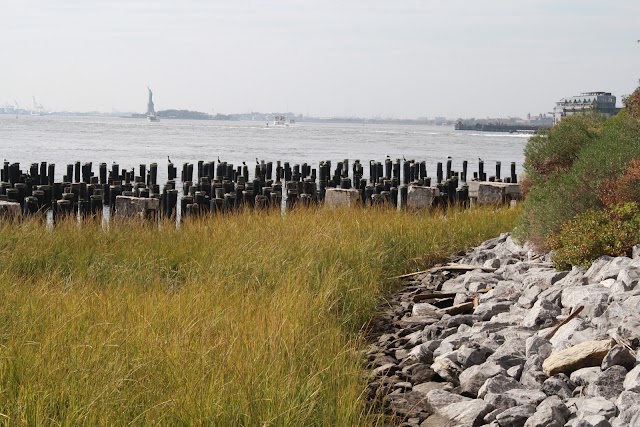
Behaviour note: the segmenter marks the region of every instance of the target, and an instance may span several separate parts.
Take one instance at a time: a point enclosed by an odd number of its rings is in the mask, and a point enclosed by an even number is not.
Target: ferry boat
[[[274,117],[273,126],[284,127],[288,127],[294,124],[295,124],[295,120],[291,119],[290,120],[285,117],[286,116],[281,115],[277,115],[275,116]]]

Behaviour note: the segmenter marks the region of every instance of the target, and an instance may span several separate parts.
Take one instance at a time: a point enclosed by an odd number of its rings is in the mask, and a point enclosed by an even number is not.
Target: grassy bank
[[[517,210],[471,210],[431,216],[392,212],[330,210],[293,212],[286,216],[246,214],[185,224],[181,229],[113,226],[106,232],[98,225],[63,224],[49,231],[35,221],[0,230],[0,425],[261,425],[371,425],[381,421],[364,411],[360,396],[364,388],[359,351],[363,346],[360,331],[388,289],[383,278],[424,267],[452,253],[513,228]]]

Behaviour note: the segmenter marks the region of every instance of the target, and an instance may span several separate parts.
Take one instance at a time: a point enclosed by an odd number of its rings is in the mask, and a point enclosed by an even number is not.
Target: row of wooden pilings
[[[412,186],[438,189],[433,205],[468,204],[469,196],[467,183],[468,162],[462,161],[462,171],[453,171],[451,158],[437,164],[434,178],[428,176],[425,161],[386,159],[382,161],[371,161],[366,165],[357,160],[350,163],[347,159],[336,163],[334,168],[331,161],[321,161],[316,169],[306,163],[292,165],[288,162],[268,162],[256,160],[252,177],[245,162],[240,167],[223,161],[183,163],[180,177],[181,189],[177,188],[177,169],[172,162],[168,164],[166,184],[158,185],[158,163],[140,164],[138,171],[121,169],[115,162],[108,168],[106,163],[99,163],[96,177],[92,162],[68,164],[61,182],[55,182],[55,164],[32,163],[27,171],[21,171],[19,163],[5,162],[0,173],[0,209],[3,213],[35,215],[52,211],[54,220],[59,215],[100,216],[106,206],[109,212],[126,216],[137,215],[145,217],[187,217],[208,213],[215,214],[235,211],[242,207],[256,209],[292,209],[297,205],[311,205],[321,203],[332,189],[357,191],[356,197],[363,206],[389,205],[400,208],[407,206],[408,189]],[[517,183],[516,166],[512,161],[509,176],[502,178],[500,161],[495,163],[495,175],[487,177],[483,161],[479,160],[477,169],[471,181]],[[363,173],[368,165],[368,177]]]

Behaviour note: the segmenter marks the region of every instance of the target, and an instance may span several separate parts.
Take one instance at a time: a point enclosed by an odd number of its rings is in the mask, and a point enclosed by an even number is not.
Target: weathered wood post
[[[516,167],[516,163],[515,162],[511,162],[511,183],[517,183]]]
[[[496,173],[495,175],[496,181],[500,181],[501,179],[501,163],[502,162],[498,161],[496,163]]]

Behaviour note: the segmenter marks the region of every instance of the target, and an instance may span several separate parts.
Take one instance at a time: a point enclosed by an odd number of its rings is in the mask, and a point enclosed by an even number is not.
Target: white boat
[[[154,122],[160,120],[157,116],[154,108],[154,104],[152,98],[153,94],[149,87],[148,88],[148,103],[146,116],[148,121]]]
[[[273,126],[284,127],[288,127],[294,124],[295,124],[295,120],[291,119],[291,120],[286,118],[286,117],[281,115],[277,115],[275,116],[274,117]]]

